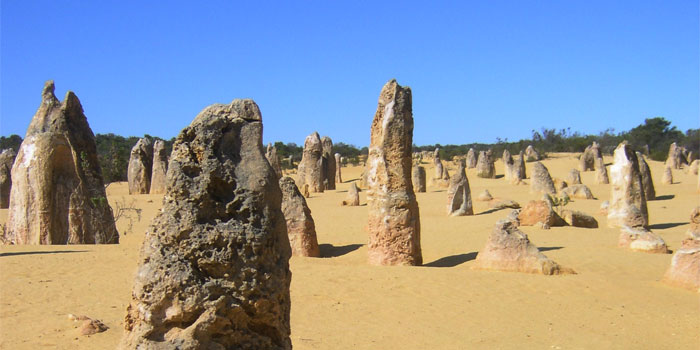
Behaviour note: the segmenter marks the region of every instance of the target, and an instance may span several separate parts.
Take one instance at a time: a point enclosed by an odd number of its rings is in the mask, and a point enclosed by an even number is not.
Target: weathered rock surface
[[[514,161],[510,153],[506,148],[503,152],[503,154],[502,159],[504,163],[504,177],[506,181],[511,182],[512,176],[513,175]]]
[[[369,263],[376,265],[422,265],[422,256],[420,242],[420,221],[419,210],[411,180],[411,159],[413,128],[412,99],[410,88],[400,86],[394,79],[382,87],[375,116],[372,123],[368,160],[368,189],[367,193],[369,242],[368,247]]]
[[[700,240],[700,206],[695,207],[690,216],[690,226],[686,233],[689,238],[697,240]]]
[[[286,222],[287,233],[293,256],[314,257],[320,257],[320,252],[315,229],[315,224],[306,201],[291,177],[284,177],[279,180],[279,184],[282,194],[281,208]]]
[[[11,172],[14,161],[16,157],[16,152],[11,149],[4,149],[0,154],[0,209],[4,209],[9,207],[9,202],[11,187],[12,180],[11,179]]]
[[[595,141],[593,144],[586,147],[579,160],[579,170],[582,172],[596,170],[596,159],[603,157],[600,151],[599,146]]]
[[[640,174],[642,182],[643,191],[645,195],[646,200],[654,200],[656,196],[655,195],[655,190],[652,178],[650,169],[642,154],[640,152],[636,152]]]
[[[489,208],[500,210],[501,209],[509,208],[516,209],[520,209],[521,207],[519,203],[513,200],[505,199],[496,199],[498,198],[491,200],[488,204]]]
[[[561,194],[565,194],[571,198],[582,199],[595,199],[595,198],[589,188],[586,185],[581,184],[569,186],[561,190]]]
[[[681,169],[682,163],[681,157],[682,159],[682,149],[676,145],[676,141],[670,145],[667,159],[665,163],[666,167],[669,167],[673,169]]]
[[[153,221],[145,237],[125,322],[126,332],[120,343],[119,349],[182,349],[291,349],[290,332],[290,281],[289,259],[291,254],[284,215],[281,210],[282,194],[275,174],[265,158],[262,146],[262,117],[256,104],[251,100],[235,100],[229,105],[215,104],[204,109],[176,138],[171,156],[167,190],[162,209]]]
[[[477,197],[477,200],[480,201],[489,201],[493,200],[493,198],[489,191],[486,189],[480,193]]]
[[[322,171],[325,176],[325,180],[327,180],[327,185],[325,189],[332,190],[336,190],[336,176],[337,166],[335,158],[333,151],[333,144],[331,138],[327,136],[323,136],[321,140],[323,150],[323,154],[322,156],[324,160],[323,163],[325,165]]]
[[[477,163],[477,176],[483,178],[495,178],[495,166],[492,159],[487,152],[481,151],[478,158]]]
[[[661,237],[642,227],[622,227],[618,241],[618,245],[621,247],[636,251],[651,253],[662,253],[664,254],[669,252],[665,243]]]
[[[342,166],[341,157],[340,153],[335,153],[334,155],[336,166],[336,170],[335,179],[336,183],[341,183],[343,182],[342,178],[342,174],[341,170]]]
[[[698,175],[698,170],[700,166],[700,160],[696,159],[692,161],[688,168],[688,173],[695,175]]]
[[[165,142],[161,140],[155,140],[153,148],[153,157],[151,179],[150,190],[149,194],[164,194],[166,191],[166,178],[168,162],[168,157],[165,146]]]
[[[475,260],[474,268],[479,269],[505,271],[552,275],[571,273],[575,273],[573,270],[562,267],[542,254],[535,245],[530,242],[528,236],[517,228],[517,225],[508,220],[500,220],[496,224],[485,246],[478,254]]]
[[[541,159],[538,153],[531,144],[526,148],[525,153],[525,158],[527,162],[539,161]]]
[[[308,183],[310,192],[324,192],[325,189],[324,184],[325,177],[322,168],[323,148],[319,134],[315,132],[305,138],[304,148],[301,161],[298,166],[298,183],[301,188]]]
[[[132,149],[128,166],[128,180],[129,194],[148,194],[150,190],[152,170],[153,152],[153,145],[150,139],[146,138],[141,138]]]
[[[360,205],[359,196],[359,190],[355,183],[356,182],[352,182],[346,196],[346,199],[342,201],[342,205],[345,206],[358,206]]]
[[[664,276],[663,281],[668,284],[700,292],[700,240],[692,239],[687,239],[682,242],[680,249],[675,252],[672,258],[671,265]]]
[[[468,180],[465,171],[465,164],[460,161],[459,167],[454,176],[450,180],[450,185],[447,192],[447,214],[450,216],[461,216],[472,215],[474,214],[473,209],[470,189]]]
[[[68,91],[62,103],[55,97],[53,80],[44,85],[41,103],[29,126],[19,150],[11,172],[12,182],[6,231],[3,241],[14,244],[87,244],[118,243],[119,238],[111,209],[107,200],[100,166],[98,161],[95,139],[78,98],[73,92]]]
[[[564,209],[562,212],[561,216],[566,223],[571,226],[577,227],[588,228],[598,228],[599,226],[597,220],[593,217],[580,211],[570,210]]]
[[[639,167],[635,152],[631,148],[626,142],[622,142],[614,151],[614,161],[610,170],[612,181],[611,192],[611,196],[607,219],[609,227],[646,227],[648,224],[648,214],[646,200],[643,189]]]
[[[553,209],[550,202],[543,200],[535,200],[527,203],[521,210],[518,217],[521,225],[524,226],[534,226],[536,225],[541,226],[546,229],[551,227],[560,226],[566,226],[567,224]]]
[[[278,178],[281,178],[283,175],[282,169],[276,148],[272,143],[268,143],[266,151],[265,156],[275,173]]]
[[[582,184],[580,173],[577,169],[572,169],[569,173],[569,175],[567,179],[568,181],[571,185]]]
[[[533,164],[530,185],[530,193],[539,193],[556,194],[557,192],[552,179],[547,168],[541,162],[537,162]]]
[[[412,182],[415,192],[426,192],[426,172],[424,167],[419,165],[413,167],[412,174]]]
[[[595,173],[596,171],[596,183],[599,184],[609,184],[610,182],[607,170],[604,162],[602,157],[600,158],[596,158],[595,163],[596,161]]]
[[[476,167],[477,165],[477,157],[474,149],[470,148],[467,154],[465,159],[466,161],[466,167],[470,169]]]
[[[661,183],[665,185],[669,185],[673,184],[673,176],[671,168],[672,167],[666,166],[663,173],[661,181]]]

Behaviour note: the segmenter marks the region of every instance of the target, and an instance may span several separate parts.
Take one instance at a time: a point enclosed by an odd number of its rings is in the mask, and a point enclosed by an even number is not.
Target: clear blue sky
[[[54,78],[60,100],[67,90],[73,90],[81,100],[93,132],[172,138],[208,104],[229,102],[235,98],[254,98],[264,115],[264,141],[302,142],[314,130],[337,141],[363,146],[369,143],[369,131],[381,86],[392,77],[412,88],[416,144],[494,142],[497,137],[513,141],[531,136],[531,129],[568,127],[586,133],[597,133],[609,127],[621,132],[642,123],[644,118],[664,116],[681,130],[700,127],[700,50],[698,1],[458,1],[454,2],[366,1],[63,1],[1,0],[0,135],[23,134],[39,104],[43,81]]]

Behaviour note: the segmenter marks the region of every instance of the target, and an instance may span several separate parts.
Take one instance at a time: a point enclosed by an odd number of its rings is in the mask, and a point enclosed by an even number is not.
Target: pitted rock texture
[[[368,247],[369,263],[376,265],[422,265],[422,256],[420,242],[420,221],[419,210],[411,180],[411,159],[413,128],[412,99],[410,88],[400,86],[395,80],[391,80],[382,88],[376,113],[372,123],[368,162],[368,188],[367,193],[369,242]]]
[[[128,166],[128,178],[129,194],[148,194],[150,190],[151,182],[153,154],[154,147],[150,139],[146,138],[141,138],[132,149]]]
[[[16,152],[12,149],[4,149],[0,154],[0,209],[5,209],[9,207],[9,200],[12,180],[11,179],[11,172],[14,161],[16,157]]]
[[[544,229],[557,226],[566,226],[567,224],[553,209],[552,205],[548,201],[542,200],[535,200],[527,203],[521,210],[518,217],[521,225],[524,226],[530,226],[541,225]]]
[[[642,182],[643,191],[645,195],[646,200],[654,200],[656,197],[655,189],[652,178],[650,169],[642,154],[640,152],[636,152],[640,174]]]
[[[305,199],[299,190],[291,177],[284,177],[279,180],[280,188],[282,192],[282,201],[281,208],[285,218],[290,245],[294,256],[313,257],[320,257],[320,251],[317,240],[314,221]]]
[[[164,194],[166,190],[166,178],[168,162],[168,157],[165,146],[165,142],[161,140],[157,140],[154,142],[153,153],[153,160],[150,190],[150,194]]]
[[[612,181],[611,188],[611,196],[607,219],[609,227],[646,227],[648,224],[648,215],[646,199],[644,193],[638,162],[635,153],[627,143],[623,142],[614,150],[614,161],[610,171]]]
[[[573,270],[562,267],[541,253],[535,245],[530,242],[528,236],[518,229],[517,225],[513,222],[509,220],[500,220],[496,224],[484,248],[478,254],[474,263],[474,268],[479,269],[518,272],[548,275],[553,275],[575,273]]]
[[[311,192],[325,192],[324,181],[325,180],[322,161],[323,157],[323,148],[319,134],[315,132],[306,137],[301,161],[298,166],[298,185],[301,189],[307,183]]]
[[[412,174],[412,182],[415,192],[426,192],[426,172],[423,166],[418,165],[413,167]]]
[[[290,332],[290,281],[289,259],[291,254],[284,215],[281,210],[282,194],[275,174],[265,158],[262,146],[262,119],[258,106],[251,100],[234,100],[230,105],[216,104],[205,108],[177,137],[174,144],[167,179],[168,184],[162,211],[156,216],[146,234],[140,253],[139,264],[125,321],[125,331],[119,349],[179,349],[184,350],[207,349],[291,349]]]
[[[15,244],[91,244],[118,243],[119,239],[111,209],[107,200],[100,166],[98,161],[95,139],[77,96],[69,90],[61,103],[54,94],[54,81],[49,81],[44,86],[41,103],[29,126],[19,150],[11,172],[12,180],[7,227],[3,241]]]
[[[537,193],[556,194],[557,192],[553,181],[547,168],[540,162],[533,163],[530,185],[530,193]]]
[[[483,178],[495,178],[495,166],[493,160],[487,152],[481,151],[479,154],[477,162],[477,176]]]
[[[474,214],[473,210],[470,187],[465,171],[465,164],[460,161],[458,170],[450,180],[450,185],[447,192],[447,214],[450,216],[461,216],[472,215]]]

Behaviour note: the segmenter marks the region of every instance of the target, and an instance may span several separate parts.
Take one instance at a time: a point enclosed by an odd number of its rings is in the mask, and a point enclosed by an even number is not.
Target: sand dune
[[[605,217],[599,214],[600,203],[610,197],[610,185],[594,185],[594,172],[581,173],[583,183],[590,187],[597,200],[576,200],[566,206],[595,216],[602,228],[596,229],[557,227],[547,230],[531,227],[521,228],[544,253],[561,265],[575,270],[578,275],[548,276],[472,270],[473,261],[497,220],[505,216],[508,210],[490,211],[485,202],[474,201],[475,216],[446,217],[446,190],[428,187],[428,193],[418,193],[424,267],[380,267],[367,265],[366,241],[367,207],[340,207],[351,180],[360,179],[360,167],[346,167],[337,190],[313,195],[307,200],[316,223],[318,239],[324,258],[292,258],[292,340],[295,349],[599,349],[603,348],[696,349],[700,346],[700,300],[697,293],[667,286],[660,281],[671,260],[671,255],[637,253],[617,248],[618,230],[607,228]],[[145,231],[161,205],[161,195],[128,195],[126,183],[111,184],[107,190],[110,204],[125,203],[143,209],[142,217],[116,246],[0,246],[0,349],[113,349],[120,339],[138,254]],[[649,161],[659,200],[648,201],[651,229],[663,237],[672,251],[679,247],[687,229],[690,211],[700,203],[696,176],[674,170],[675,185],[661,185],[663,163]],[[494,197],[516,200],[522,204],[539,197],[529,194],[529,185],[509,186],[504,179],[480,179],[473,168],[467,171],[473,196],[487,188]],[[78,335],[77,325],[67,318],[68,313],[87,315],[102,320],[110,330],[88,337]],[[577,159],[572,154],[556,154],[544,162],[554,177],[565,179],[570,169],[577,167]],[[0,210],[0,223],[6,222],[8,210]],[[124,218],[117,223],[121,233],[128,226]],[[496,174],[503,174],[503,163],[496,161]],[[360,193],[361,204],[365,204],[365,192]],[[451,173],[456,167],[448,162]]]

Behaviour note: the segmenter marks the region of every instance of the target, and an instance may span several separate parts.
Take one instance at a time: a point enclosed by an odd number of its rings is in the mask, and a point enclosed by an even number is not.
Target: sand
[[[592,214],[600,222],[600,229],[557,227],[547,230],[531,227],[521,228],[545,254],[560,264],[575,270],[577,275],[548,276],[472,270],[473,261],[497,220],[506,216],[509,210],[489,211],[485,202],[473,201],[477,215],[451,218],[446,215],[446,190],[428,187],[428,193],[417,193],[420,208],[424,267],[380,267],[367,265],[365,192],[360,192],[361,207],[341,207],[350,182],[359,179],[362,168],[349,166],[342,170],[345,181],[334,190],[308,198],[324,258],[292,258],[291,313],[292,341],[295,349],[641,349],[698,349],[700,345],[700,300],[697,292],[671,287],[659,282],[671,262],[671,255],[636,253],[617,247],[618,230],[607,228],[605,217],[599,213],[600,203],[610,197],[610,185],[594,185],[594,172],[581,173],[583,183],[590,187],[597,200],[576,200],[565,207]],[[149,223],[161,207],[161,195],[128,195],[126,182],[109,185],[107,192],[111,204],[122,203],[143,209],[142,217],[125,236],[117,246],[0,246],[0,349],[112,349],[122,336],[124,318],[140,246]],[[696,176],[675,169],[673,185],[661,185],[663,163],[649,161],[659,200],[648,201],[651,229],[662,236],[672,250],[678,249],[687,229],[691,210],[700,203]],[[487,188],[494,197],[515,200],[523,204],[540,196],[530,195],[528,185],[511,186],[503,179],[480,179],[473,168],[467,171],[473,196]],[[79,336],[76,324],[66,317],[69,313],[101,319],[111,329],[93,336]],[[555,154],[544,162],[553,176],[563,179],[579,163],[573,154]],[[117,228],[123,233],[128,223],[120,218]],[[0,223],[6,222],[8,210],[0,210]],[[497,174],[503,174],[503,162],[496,161]],[[457,168],[450,162],[446,162],[452,173]]]

